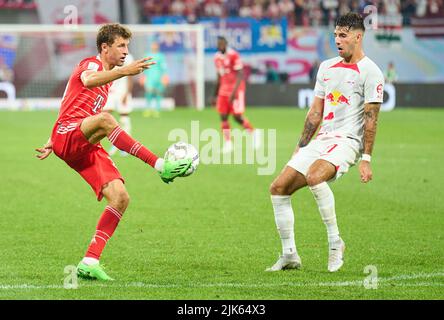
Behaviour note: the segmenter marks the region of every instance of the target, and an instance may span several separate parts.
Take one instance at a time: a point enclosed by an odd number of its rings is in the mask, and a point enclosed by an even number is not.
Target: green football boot
[[[177,177],[179,177],[185,174],[185,173],[190,167],[192,163],[192,159],[181,159],[175,161],[165,160],[164,165],[163,171],[159,173],[161,178],[163,182],[167,183],[167,184],[171,182]]]
[[[85,263],[81,262],[80,262],[77,267],[77,274],[79,278],[90,280],[92,280],[113,281],[114,279],[108,276],[104,270],[104,266],[99,264],[91,265],[86,265]]]

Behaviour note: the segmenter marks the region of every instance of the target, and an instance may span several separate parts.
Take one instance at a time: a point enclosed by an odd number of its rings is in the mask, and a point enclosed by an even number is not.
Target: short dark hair
[[[364,21],[363,17],[359,14],[354,12],[350,12],[346,14],[341,16],[336,20],[335,27],[347,27],[349,31],[350,30],[352,29],[354,30],[358,29],[364,31],[365,31]]]
[[[117,23],[110,23],[104,25],[99,29],[96,40],[97,49],[100,54],[102,50],[101,45],[103,42],[110,46],[114,43],[115,39],[119,36],[125,39],[130,39],[132,35],[131,31],[127,28]]]
[[[227,39],[223,36],[218,36],[217,39],[218,41],[221,40],[225,42],[226,43],[227,43]]]

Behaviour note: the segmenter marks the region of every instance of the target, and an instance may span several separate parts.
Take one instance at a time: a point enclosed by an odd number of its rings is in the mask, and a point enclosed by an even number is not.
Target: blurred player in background
[[[150,72],[144,72],[140,81],[145,90],[145,95],[147,106],[147,110],[142,114],[146,117],[159,117],[160,113],[162,100],[167,86],[169,82],[169,78],[167,72],[167,65],[165,55],[159,51],[159,44],[156,42],[152,42],[150,52],[147,52],[148,56],[152,57],[156,64],[150,68]]]
[[[282,242],[283,253],[275,264],[266,271],[277,271],[285,269],[296,269],[301,267],[301,260],[297,252],[294,236],[294,215],[291,203],[291,194],[308,185],[314,197],[327,230],[329,247],[328,271],[335,272],[342,268],[345,243],[340,237],[335,210],[335,199],[328,183],[338,179],[360,160],[359,168],[361,181],[365,183],[372,179],[372,172],[370,162],[375,139],[378,115],[383,98],[384,77],[377,65],[363,53],[362,44],[365,29],[362,16],[355,13],[350,13],[338,18],[334,34],[339,56],[325,61],[320,65],[315,86],[315,98],[306,118],[302,135],[291,159],[280,174],[271,185],[270,190],[276,225]],[[311,141],[319,127],[318,135]]]
[[[384,75],[385,77],[385,82],[388,84],[394,84],[398,79],[398,75],[397,73],[393,62],[388,63],[388,67]]]
[[[179,161],[170,161],[159,158],[139,142],[135,140],[121,128],[111,114],[101,111],[106,102],[111,82],[126,76],[138,75],[155,64],[148,58],[137,60],[123,67],[123,63],[128,54],[128,45],[132,33],[126,28],[118,24],[108,24],[101,27],[97,35],[97,43],[98,55],[84,59],[75,68],[68,82],[62,101],[61,109],[50,138],[44,147],[36,149],[40,154],[36,157],[42,160],[48,157],[52,151],[72,168],[79,173],[82,177],[93,189],[99,202],[104,196],[108,203],[97,224],[96,231],[84,257],[77,267],[78,276],[87,279],[112,280],[105,272],[99,260],[105,246],[117,227],[129,203],[129,196],[120,173],[100,143],[103,138],[107,137],[114,146],[140,159],[158,171],[162,180],[168,183],[184,173],[191,166],[191,160]]]
[[[228,118],[231,113],[235,120],[253,135],[255,149],[259,147],[259,140],[253,127],[244,115],[245,109],[245,94],[246,86],[243,71],[243,65],[239,53],[233,49],[228,47],[227,39],[219,35],[217,43],[217,51],[214,57],[214,61],[217,73],[217,80],[213,99],[212,103],[215,104],[220,115],[221,121],[221,126],[224,136],[224,141],[223,152],[227,153],[231,152],[233,148],[231,139],[230,126]]]
[[[132,106],[131,106],[133,83],[131,78],[126,77],[122,77],[121,79],[115,80],[109,90],[108,100],[105,105],[103,110],[108,112],[112,112],[114,111],[118,112],[120,116],[119,121],[120,126],[127,134],[131,135],[131,123],[130,114],[132,110]],[[131,54],[128,54],[125,59],[124,66],[128,65],[134,61],[134,60]],[[116,153],[118,149],[113,145],[108,153],[112,156]],[[128,154],[126,152],[121,150],[120,153],[122,156],[126,156]],[[115,68],[119,68],[117,65]]]

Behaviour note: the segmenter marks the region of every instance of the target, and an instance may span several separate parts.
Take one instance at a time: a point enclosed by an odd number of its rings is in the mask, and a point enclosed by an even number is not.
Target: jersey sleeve
[[[243,63],[240,57],[239,52],[238,54],[237,52],[233,54],[233,69],[236,71],[243,69]]]
[[[314,94],[315,96],[320,98],[323,99],[325,98],[325,83],[323,79],[324,65],[324,63],[321,63],[320,65],[317,73],[315,86],[314,90]]]
[[[83,72],[86,71],[90,70],[93,71],[98,71],[100,66],[99,65],[97,62],[89,60],[85,60],[81,62],[80,62],[76,69],[76,74],[74,75],[80,79]]]
[[[364,88],[364,103],[383,103],[384,83],[384,76],[380,69],[375,66],[375,67],[370,70],[365,81]]]

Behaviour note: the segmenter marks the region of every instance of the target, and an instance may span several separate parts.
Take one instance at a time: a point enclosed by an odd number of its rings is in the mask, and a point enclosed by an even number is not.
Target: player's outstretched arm
[[[35,156],[41,160],[42,160],[46,159],[52,152],[52,142],[50,138],[49,138],[47,143],[41,148],[36,148],[35,151],[37,151],[41,154],[38,154]]]
[[[305,120],[304,127],[302,134],[299,141],[293,154],[297,153],[299,149],[306,146],[310,141],[322,122],[322,118],[324,106],[324,99],[315,96],[314,100],[308,112]]]
[[[373,148],[376,135],[377,124],[378,116],[380,109],[381,103],[368,103],[364,105],[364,150],[363,154],[371,156]],[[361,179],[363,183],[369,182],[372,178],[372,172],[369,160],[362,160],[360,163],[359,168]]]
[[[88,88],[92,88],[101,86],[125,76],[131,76],[139,74],[145,70],[150,68],[156,62],[151,61],[152,57],[148,57],[134,61],[126,66],[119,68],[113,68],[112,70],[104,71],[94,71],[90,70],[84,71],[81,75],[81,80],[84,86]]]

